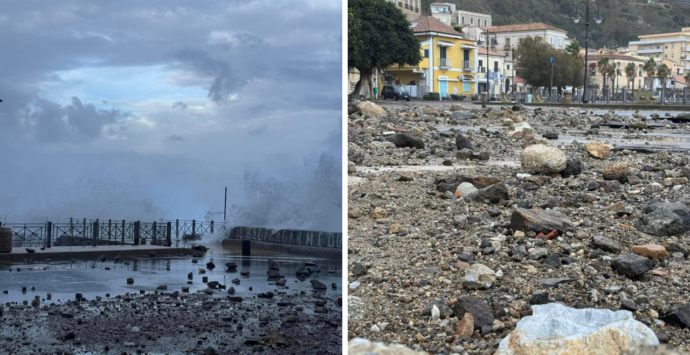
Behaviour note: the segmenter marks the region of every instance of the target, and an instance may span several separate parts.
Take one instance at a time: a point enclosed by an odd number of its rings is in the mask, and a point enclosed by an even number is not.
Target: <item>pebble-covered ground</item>
[[[205,289],[190,293],[188,287],[170,289],[165,285],[159,285],[154,292],[127,293],[122,295],[108,295],[87,300],[76,295],[74,300],[59,302],[47,295],[38,295],[33,302],[9,302],[0,306],[0,354],[274,354],[340,354],[342,345],[342,300],[338,295],[325,292],[334,285],[326,285],[316,280],[311,280],[312,290],[292,290],[286,279],[294,282],[295,274],[281,277],[278,263],[269,260],[269,269],[264,271],[270,278],[266,282],[274,287],[274,291],[258,292],[235,292],[235,283],[221,284],[210,280]],[[309,278],[308,266],[300,268],[298,278]],[[238,276],[234,281],[242,283]]]
[[[573,308],[629,309],[637,320],[651,328],[661,342],[684,351],[690,346],[690,318],[689,293],[690,217],[687,179],[690,175],[687,150],[688,126],[655,116],[620,116],[614,112],[598,115],[573,109],[532,109],[521,106],[491,107],[405,103],[363,107],[356,101],[349,106],[349,223],[348,228],[349,338],[363,338],[385,343],[395,343],[433,354],[492,354],[521,318],[532,314],[531,305],[557,302]],[[522,166],[521,153],[529,146],[536,150]],[[474,324],[469,326],[462,320],[465,313],[472,313]],[[549,154],[563,154],[568,164]]]

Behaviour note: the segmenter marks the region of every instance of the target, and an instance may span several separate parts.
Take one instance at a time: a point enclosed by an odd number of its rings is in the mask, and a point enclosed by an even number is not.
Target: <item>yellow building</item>
[[[428,92],[438,92],[442,99],[447,99],[452,94],[469,96],[476,93],[476,83],[475,74],[477,66],[477,47],[473,41],[463,38],[462,34],[445,25],[436,18],[426,15],[411,23],[411,27],[421,44],[422,61],[416,65],[398,66],[387,68],[384,74],[384,80],[379,84],[381,88],[385,85],[403,85],[414,97],[421,98]]]
[[[639,55],[654,58],[657,63],[661,62],[665,58],[676,62],[680,62],[679,66],[685,69],[690,69],[690,56],[687,55],[690,53],[690,27],[682,28],[681,32],[677,32],[637,36],[641,40],[629,42],[629,52]]]

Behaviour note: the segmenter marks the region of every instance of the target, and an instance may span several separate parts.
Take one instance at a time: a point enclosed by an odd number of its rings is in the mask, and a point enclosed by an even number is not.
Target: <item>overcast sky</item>
[[[0,180],[0,220],[46,218],[153,219],[202,219],[207,211],[223,211],[223,188],[228,185],[228,204],[239,205],[231,210],[233,217],[243,216],[243,223],[340,230],[341,174],[341,15],[342,0],[230,0],[184,1],[178,0],[64,1],[4,0],[0,12],[0,100]]]

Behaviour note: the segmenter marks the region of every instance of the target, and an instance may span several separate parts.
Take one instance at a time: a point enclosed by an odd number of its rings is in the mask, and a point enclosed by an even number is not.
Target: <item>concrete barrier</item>
[[[227,238],[230,239],[249,240],[262,242],[282,244],[298,246],[326,248],[342,249],[342,233],[283,229],[277,230],[260,227],[246,227],[241,226],[230,229]]]

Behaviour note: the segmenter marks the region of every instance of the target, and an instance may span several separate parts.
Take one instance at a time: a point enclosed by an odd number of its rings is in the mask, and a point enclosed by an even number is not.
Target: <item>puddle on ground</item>
[[[43,300],[49,292],[53,294],[50,302],[74,300],[76,293],[80,293],[87,299],[91,300],[99,296],[105,299],[108,292],[111,297],[128,293],[139,293],[141,289],[149,293],[154,292],[159,285],[167,285],[166,293],[181,291],[182,286],[190,286],[190,294],[208,287],[201,280],[206,275],[209,281],[218,281],[228,287],[234,287],[237,294],[244,295],[286,289],[275,285],[267,279],[268,261],[270,257],[279,264],[281,274],[285,276],[290,291],[312,291],[310,280],[316,278],[328,286],[327,294],[341,294],[342,274],[340,260],[327,259],[285,254],[270,256],[257,256],[243,257],[233,251],[219,247],[213,247],[203,258],[192,258],[188,257],[127,259],[128,263],[114,263],[111,259],[105,262],[95,261],[73,261],[27,264],[20,263],[0,265],[0,292],[7,290],[8,294],[0,293],[0,303],[30,301],[37,295]],[[301,280],[295,276],[296,269],[306,262],[313,262],[321,271]],[[226,261],[238,264],[237,271],[227,272],[225,266]],[[216,265],[212,271],[205,265],[211,261]],[[187,283],[189,272],[193,273],[192,284]],[[241,270],[250,270],[249,276],[240,275]],[[128,286],[126,280],[130,277],[134,279],[134,284]],[[241,280],[238,286],[230,281],[237,278]],[[337,291],[331,288],[332,283],[339,285]],[[205,274],[200,274],[199,268],[207,269]],[[21,291],[23,286],[27,287],[26,293]],[[224,289],[221,294],[228,294]],[[191,261],[198,260],[198,264]]]

